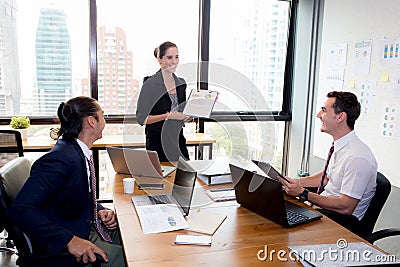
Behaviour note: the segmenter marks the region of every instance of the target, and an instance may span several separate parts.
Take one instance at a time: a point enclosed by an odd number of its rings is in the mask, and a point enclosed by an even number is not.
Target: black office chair
[[[8,208],[16,195],[25,182],[29,175],[31,164],[29,160],[23,157],[19,157],[4,165],[0,170],[0,221],[1,223],[8,233],[16,248],[13,252],[18,255],[17,264],[22,267],[41,266],[55,266],[52,261],[54,257],[39,249],[39,247],[32,244],[29,238],[16,226],[10,221],[8,213]],[[63,266],[84,266],[77,263],[74,256],[67,252],[66,252],[58,256],[65,257],[65,262]],[[100,266],[100,262],[91,263],[91,267]]]
[[[375,232],[373,230],[378,219],[380,213],[391,191],[391,185],[389,181],[382,173],[378,172],[376,183],[377,181],[376,191],[374,196],[364,216],[360,221],[358,229],[354,229],[354,232],[368,241],[372,243],[383,238],[389,237],[391,236],[400,235],[400,228],[383,229]]]
[[[19,131],[15,130],[0,130],[0,167],[2,166],[13,159],[17,157],[21,157],[24,155],[23,152],[23,146],[22,141],[21,134]]]
[[[369,242],[373,244],[376,241],[391,236],[400,235],[400,228],[383,229],[373,233],[374,228],[380,213],[391,191],[391,185],[389,181],[382,173],[378,172],[377,177],[376,183],[377,183],[375,195],[374,195],[368,208],[363,218],[359,222],[355,216],[341,214],[336,212],[324,209],[320,209],[321,213],[325,215],[343,226],[361,237]]]

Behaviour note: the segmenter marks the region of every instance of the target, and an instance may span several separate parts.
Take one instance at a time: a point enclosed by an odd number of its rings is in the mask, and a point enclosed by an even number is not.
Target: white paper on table
[[[178,230],[188,228],[189,226],[178,207],[174,204],[159,204],[155,205],[151,205],[137,206],[136,209],[142,228],[144,234],[165,232]]]

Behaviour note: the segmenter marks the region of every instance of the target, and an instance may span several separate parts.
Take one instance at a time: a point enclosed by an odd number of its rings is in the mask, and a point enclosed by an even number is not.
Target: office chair
[[[4,165],[6,163],[17,157],[22,157],[23,155],[23,146],[22,141],[21,134],[19,131],[15,130],[0,130],[0,167]]]
[[[22,176],[18,177],[26,177],[23,179],[14,179],[4,180],[2,176],[0,176],[0,182],[1,188],[4,188],[5,192],[9,192],[9,197],[4,200],[7,206],[9,206],[28,176],[29,176],[31,162],[25,158],[21,158],[24,166],[21,166]],[[0,132],[0,143],[1,151],[10,144],[9,148],[5,149],[8,153],[14,150],[17,151],[19,156],[23,155],[21,137],[18,131],[5,130]],[[6,239],[6,247],[0,247],[0,251],[6,251],[14,253],[15,249],[13,242],[9,235]],[[4,165],[3,172],[6,172],[10,169]],[[0,227],[0,232],[4,230],[4,226],[1,222]],[[17,147],[13,147],[13,142],[17,144]],[[26,168],[27,172],[23,172]]]
[[[363,218],[359,222],[353,215],[347,215],[324,209],[319,209],[319,211],[325,215],[343,226],[364,239],[373,244],[376,241],[391,236],[400,235],[400,228],[383,229],[376,232],[373,232],[376,223],[380,213],[391,191],[391,185],[389,181],[382,173],[378,172],[376,182],[377,183],[375,195],[374,195],[366,212]]]
[[[357,230],[354,228],[354,232],[365,239],[372,244],[376,241],[391,236],[400,235],[400,228],[396,228],[384,229],[374,232],[372,232],[378,219],[380,213],[391,191],[391,184],[389,181],[382,173],[378,172],[376,183],[377,181],[376,191],[374,196],[363,218],[361,219]]]
[[[41,253],[31,242],[27,236],[16,226],[10,221],[8,214],[8,208],[20,189],[23,185],[29,176],[31,166],[31,162],[27,159],[23,157],[19,157],[4,165],[0,170],[0,220],[6,230],[13,241],[16,248],[16,250],[11,252],[18,254],[17,265],[22,267],[39,266],[55,266],[52,262],[53,256]],[[67,252],[66,252],[58,256],[65,257],[65,266],[75,266],[79,265],[76,261],[74,256]],[[100,262],[91,263],[92,267],[100,266]]]

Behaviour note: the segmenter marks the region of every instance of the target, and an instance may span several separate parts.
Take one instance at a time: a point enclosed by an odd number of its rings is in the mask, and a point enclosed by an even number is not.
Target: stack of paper
[[[234,188],[222,188],[218,189],[214,189],[206,190],[206,194],[216,202],[223,201],[235,200],[236,199],[235,190]]]

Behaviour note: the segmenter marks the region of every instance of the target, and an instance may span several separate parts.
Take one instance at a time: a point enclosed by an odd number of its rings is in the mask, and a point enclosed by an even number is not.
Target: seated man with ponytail
[[[95,99],[87,97],[77,97],[59,105],[58,114],[61,126],[58,134],[60,138],[55,146],[46,154],[34,162],[31,171],[30,176],[20,191],[10,208],[10,216],[13,221],[29,238],[32,243],[35,253],[51,255],[41,266],[83,266],[96,260],[96,254],[102,258],[104,262],[101,266],[125,266],[125,262],[117,228],[117,223],[114,211],[102,207],[93,196],[95,192],[92,181],[94,170],[91,158],[90,148],[94,142],[102,137],[102,132],[105,126],[103,111]]]

